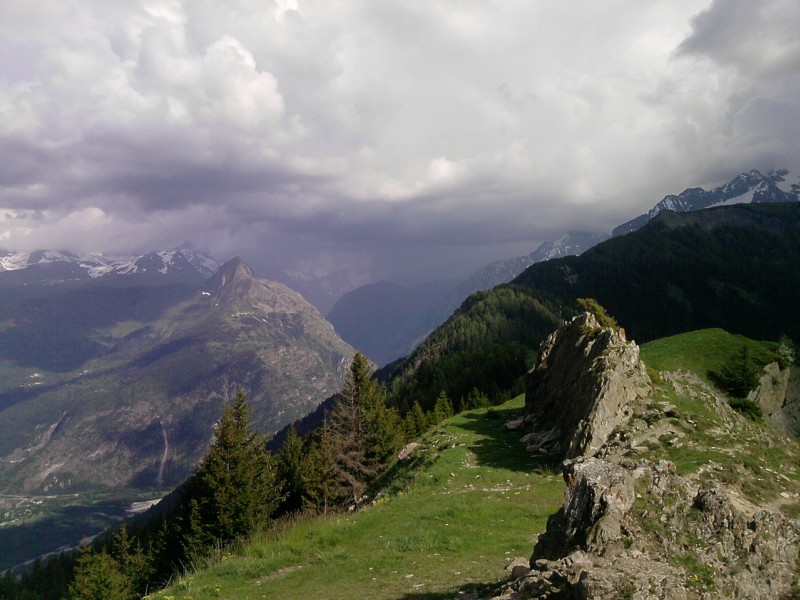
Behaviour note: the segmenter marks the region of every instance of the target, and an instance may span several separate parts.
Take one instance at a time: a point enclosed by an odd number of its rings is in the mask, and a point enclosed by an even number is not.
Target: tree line
[[[0,579],[0,598],[7,600],[106,599],[122,600],[138,598],[164,586],[170,579],[203,559],[239,542],[278,519],[303,511],[323,514],[346,508],[359,508],[370,500],[373,483],[384,473],[404,443],[453,414],[452,404],[444,390],[427,410],[415,402],[404,412],[388,403],[383,387],[375,380],[369,360],[360,353],[354,356],[343,388],[323,422],[303,438],[292,427],[280,450],[273,454],[267,449],[265,437],[251,430],[249,406],[241,390],[224,408],[208,451],[189,479],[157,506],[153,517],[128,523],[74,552],[35,562],[20,578],[9,572]],[[489,404],[488,398],[476,391],[467,400],[476,405]]]

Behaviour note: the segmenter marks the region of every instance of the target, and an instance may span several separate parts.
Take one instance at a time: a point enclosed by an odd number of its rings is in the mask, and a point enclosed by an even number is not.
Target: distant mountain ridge
[[[327,318],[343,338],[380,365],[388,363],[409,353],[437,326],[441,323],[472,293],[488,289],[511,280],[532,264],[543,260],[580,253],[608,237],[608,235],[585,232],[569,232],[552,241],[543,243],[530,255],[494,262],[480,269],[467,279],[455,279],[408,286],[382,281],[362,286],[343,295],[328,313]]]
[[[789,173],[787,169],[772,170],[765,176],[757,170],[739,174],[724,185],[708,190],[699,187],[687,189],[677,195],[667,195],[646,213],[615,228],[612,232],[612,236],[618,236],[637,230],[665,209],[674,212],[689,212],[717,206],[742,203],[770,203],[797,202],[800,191],[800,184],[787,182],[786,177]],[[782,189],[779,184],[784,184]]]
[[[226,397],[240,387],[245,390],[253,410],[253,424],[268,434],[314,410],[320,402],[339,390],[354,349],[340,339],[315,308],[282,283],[255,278],[250,268],[237,257],[224,265],[203,286],[79,287],[6,288],[0,296],[0,375],[0,489],[5,493],[39,493],[47,491],[126,488],[151,489],[180,484],[203,454]]]
[[[716,206],[740,203],[782,203],[798,201],[799,183],[788,183],[789,170],[772,170],[766,176],[755,170],[738,175],[725,184],[707,191],[702,188],[690,188],[677,195],[668,195],[645,214],[615,228],[611,234],[592,232],[567,232],[551,241],[544,242],[528,255],[494,262],[478,270],[466,280],[448,282],[435,282],[414,286],[402,286],[385,282],[360,287],[342,296],[327,315],[343,338],[380,364],[386,364],[411,352],[433,328],[444,321],[470,294],[510,282],[533,264],[567,256],[577,256],[611,237],[615,237],[637,230],[663,211],[683,213]],[[380,335],[380,326],[388,329],[389,335]]]
[[[578,255],[595,245],[607,239],[609,235],[605,233],[583,232],[574,231],[562,234],[554,240],[541,243],[536,249],[528,255],[494,262],[476,271],[468,280],[466,287],[472,292],[491,288],[502,283],[506,283],[524,271],[530,265],[550,259],[573,255]]]
[[[782,203],[736,204],[683,213],[664,211],[644,227],[632,233],[607,240],[576,257],[571,256],[534,264],[511,282],[471,296],[410,355],[380,370],[381,379],[389,380],[399,406],[416,401],[431,406],[443,388],[450,398],[465,398],[473,388],[492,393],[486,386],[503,378],[508,387],[529,368],[525,358],[535,350],[550,330],[575,314],[577,298],[594,298],[625,326],[629,336],[641,342],[688,331],[717,327],[758,340],[777,340],[783,333],[795,340],[800,337],[800,202]]]
[[[68,251],[46,250],[36,250],[31,252],[0,250],[0,285],[21,285],[34,284],[47,285],[98,281],[139,283],[145,280],[160,282],[182,280],[194,280],[199,282],[214,274],[220,263],[208,255],[194,250],[188,242],[177,247],[135,256],[121,256],[98,254],[77,255]]]

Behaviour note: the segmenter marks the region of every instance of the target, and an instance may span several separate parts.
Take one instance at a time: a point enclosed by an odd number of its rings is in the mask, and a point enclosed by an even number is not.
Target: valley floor
[[[77,493],[35,496],[0,496],[0,572],[8,568],[19,567],[32,562],[35,557],[45,557],[77,546],[101,532],[159,500],[166,492],[146,492],[122,489],[111,493]]]
[[[150,599],[207,598],[425,599],[468,598],[475,592],[496,587],[504,576],[504,567],[515,557],[529,557],[538,533],[544,531],[547,518],[562,504],[564,487],[558,466],[526,453],[517,433],[503,430],[502,425],[518,413],[525,402],[521,396],[499,407],[465,412],[443,423],[425,437],[408,462],[397,466],[394,484],[374,505],[357,512],[317,518],[304,518],[259,534],[239,552],[223,555],[219,561],[186,576],[168,589],[150,595]]]

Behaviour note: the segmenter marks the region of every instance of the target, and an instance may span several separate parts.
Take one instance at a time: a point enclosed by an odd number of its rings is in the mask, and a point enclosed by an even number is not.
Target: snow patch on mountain
[[[766,176],[757,170],[741,173],[726,183],[710,190],[699,188],[688,188],[679,194],[666,196],[646,213],[619,226],[612,231],[613,236],[623,235],[639,229],[663,210],[669,210],[675,212],[687,212],[700,210],[711,207],[741,203],[794,202],[800,200],[800,184],[791,182],[799,180],[797,176],[791,176],[787,169],[771,170]]]
[[[709,205],[709,208],[714,207],[721,206],[725,206],[743,203],[752,203],[754,194],[752,189],[740,195]],[[683,211],[675,211],[678,212],[685,212]]]
[[[100,253],[92,253],[78,256],[69,252],[52,250],[37,250],[32,252],[20,251],[0,251],[0,272],[21,271],[37,265],[59,265],[76,268],[84,273],[87,278],[93,280],[111,276],[126,276],[146,273],[166,276],[172,273],[190,273],[194,271],[205,278],[214,275],[220,264],[208,255],[194,250],[187,242],[180,246],[138,256],[129,256],[107,255]]]

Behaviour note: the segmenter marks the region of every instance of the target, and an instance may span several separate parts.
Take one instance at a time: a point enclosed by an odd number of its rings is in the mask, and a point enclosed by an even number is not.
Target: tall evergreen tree
[[[249,425],[249,410],[244,394],[240,390],[233,402],[227,404],[214,433],[214,439],[208,453],[186,485],[185,543],[187,551],[196,552],[204,546],[215,543],[227,543],[250,532],[268,520],[279,504],[281,496],[272,459],[261,436],[251,431]]]
[[[742,344],[720,367],[718,371],[708,373],[718,386],[735,398],[745,398],[751,390],[758,386],[758,371],[751,358],[747,344]]]
[[[303,508],[306,491],[304,476],[305,459],[303,442],[299,437],[295,427],[291,426],[284,442],[276,458],[276,466],[277,476],[283,491],[283,498],[279,509],[279,513],[287,513],[297,511]]]
[[[135,598],[136,594],[131,581],[123,573],[117,561],[105,552],[92,550],[90,546],[84,546],[81,550],[77,563],[73,581],[70,585],[67,597],[70,600],[125,600]]]
[[[436,424],[440,423],[454,414],[453,406],[445,390],[442,390],[437,398],[434,408],[432,421]]]
[[[330,419],[330,430],[336,445],[336,466],[340,500],[358,505],[370,479],[376,476],[395,452],[401,443],[400,417],[395,410],[387,408],[383,391],[373,378],[369,360],[358,352],[353,359],[344,388],[336,403]]]
[[[339,487],[337,477],[336,445],[337,446],[330,428],[330,422],[326,419],[317,432],[311,443],[304,469],[304,484],[306,492],[306,506],[312,507],[327,514],[329,508],[335,503]]]
[[[121,529],[113,536],[110,549],[110,554],[117,562],[120,570],[130,583],[132,589],[139,593],[144,593],[148,585],[155,574],[151,556],[145,553],[140,542],[129,535],[127,528],[124,524]]]

